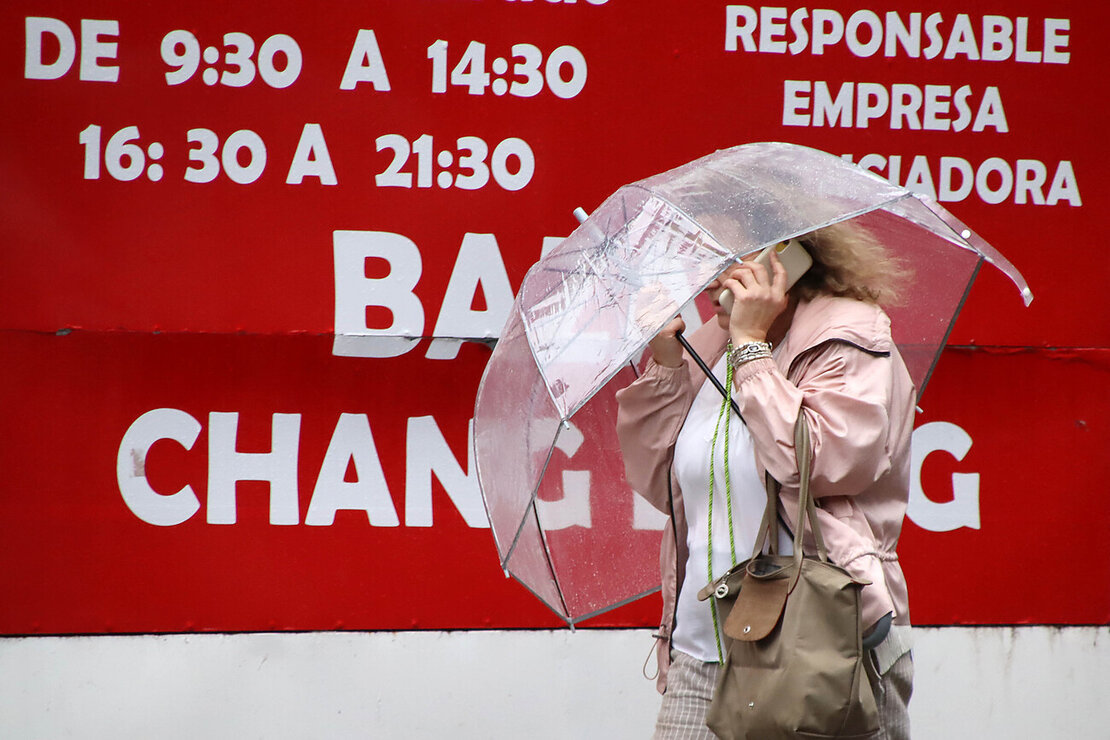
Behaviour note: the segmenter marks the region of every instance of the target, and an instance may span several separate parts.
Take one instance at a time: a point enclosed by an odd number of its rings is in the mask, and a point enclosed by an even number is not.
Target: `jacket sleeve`
[[[866,489],[891,469],[889,406],[893,383],[893,371],[890,356],[870,353],[843,341],[829,341],[800,355],[791,371],[796,383],[784,376],[771,359],[756,360],[738,367],[734,381],[741,411],[750,429],[759,460],[783,486],[795,488],[799,485],[793,439],[793,428],[800,408],[809,422],[813,447],[812,477],[814,496],[851,496]]]
[[[685,401],[692,389],[689,367],[686,363],[676,368],[663,367],[652,362],[644,373],[633,383],[616,394],[618,403],[617,432],[624,460],[626,479],[633,489],[663,513],[670,514],[669,493],[669,474],[674,444],[683,423],[688,405]]]

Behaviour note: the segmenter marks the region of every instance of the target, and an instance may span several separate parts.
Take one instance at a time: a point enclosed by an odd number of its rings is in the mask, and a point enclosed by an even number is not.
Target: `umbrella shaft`
[[[737,404],[735,400],[731,398],[727,391],[720,381],[684,337],[681,331],[675,333],[676,338],[702,371],[723,397],[728,399],[732,409],[740,420],[744,421]]]

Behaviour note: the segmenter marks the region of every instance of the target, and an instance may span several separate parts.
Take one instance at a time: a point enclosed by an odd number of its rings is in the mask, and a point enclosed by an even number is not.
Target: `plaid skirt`
[[[715,689],[720,664],[703,662],[680,651],[672,650],[670,667],[667,676],[667,686],[663,695],[654,735],[655,740],[712,740],[717,736],[705,725],[705,717]]]

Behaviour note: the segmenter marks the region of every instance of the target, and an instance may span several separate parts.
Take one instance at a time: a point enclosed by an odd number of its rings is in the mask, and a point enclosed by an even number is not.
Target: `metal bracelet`
[[[771,351],[772,345],[767,342],[749,342],[737,348],[732,348],[728,351],[727,362],[734,368],[756,359],[768,358],[772,357]]]

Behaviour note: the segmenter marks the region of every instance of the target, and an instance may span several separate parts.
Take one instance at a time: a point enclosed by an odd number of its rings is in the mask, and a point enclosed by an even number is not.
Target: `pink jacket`
[[[907,505],[910,468],[910,447],[915,401],[914,387],[891,336],[889,319],[878,306],[848,298],[824,296],[798,304],[791,327],[773,359],[749,361],[736,370],[733,395],[751,431],[760,475],[766,470],[783,485],[782,499],[792,524],[797,514],[798,477],[792,431],[800,408],[807,414],[814,450],[811,485],[819,505],[818,514],[830,558],[858,578],[872,582],[862,592],[863,624],[870,625],[885,613],[894,611],[896,624],[909,625],[907,586],[895,551]],[[682,493],[670,470],[674,443],[705,375],[689,359],[685,367],[669,368],[650,363],[642,376],[617,394],[619,405],[617,426],[629,484],[669,518],[661,546],[663,617],[658,637],[659,691],[664,691],[678,588],[683,581],[688,554]],[[712,320],[690,336],[691,345],[711,367],[722,356],[728,334]]]

